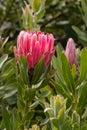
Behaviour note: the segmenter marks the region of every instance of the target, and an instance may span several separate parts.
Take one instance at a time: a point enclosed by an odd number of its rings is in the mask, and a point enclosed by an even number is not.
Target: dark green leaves
[[[23,81],[25,84],[29,84],[29,79],[28,75],[29,77],[28,72],[28,64],[26,58],[23,56],[21,56],[19,62],[20,63],[19,66],[20,72],[20,76]]]
[[[80,42],[83,46],[87,46],[87,33],[86,29],[87,25],[87,0],[81,0],[81,5],[80,10],[82,17],[83,20],[85,24],[84,26],[83,24],[84,28],[82,31],[79,27],[74,26],[72,27],[74,31],[75,31],[78,36],[78,37],[81,42]]]
[[[11,59],[9,60],[4,63],[0,73],[0,100],[1,98],[0,103],[3,102],[4,105],[4,103],[8,105],[12,105],[16,103],[17,95],[16,96],[17,92],[17,84],[16,75],[17,69],[16,71],[17,67],[16,69],[16,64],[14,59]]]
[[[87,93],[87,82],[86,84],[87,80],[87,49],[85,48],[84,48],[81,53],[80,62],[80,75],[77,83],[78,85],[78,98],[79,96],[78,108],[81,115],[84,109],[87,104],[87,99],[86,101]]]
[[[80,74],[79,81],[77,82],[81,83],[84,79],[85,81],[87,74],[87,49],[83,49],[81,54],[80,65]]]
[[[70,71],[70,66],[67,60],[65,55],[63,53],[61,57],[62,63],[62,67],[63,77],[67,85],[67,86],[72,93],[75,92],[75,85],[72,75]]]
[[[85,107],[87,104],[87,99],[86,101],[87,97],[87,83],[84,83],[82,86],[81,93],[79,93],[79,97],[78,108],[80,114],[82,114],[82,112],[83,112]]]
[[[75,32],[77,33],[78,37],[81,41],[81,44],[85,46],[87,45],[87,32],[80,30],[78,27],[74,26],[72,27]]]
[[[65,97],[68,97],[71,101],[72,99],[70,98],[72,98],[70,93],[75,93],[75,86],[76,88],[73,75],[75,75],[73,71],[73,73],[71,73],[71,69],[68,61],[67,60],[67,59],[64,53],[61,52],[57,46],[56,52],[57,50],[57,57],[53,57],[52,64],[53,62],[53,67],[55,70],[55,83],[54,81],[55,87],[57,92],[61,94]]]
[[[10,118],[10,116],[7,110],[3,107],[3,108],[2,112],[5,125],[6,129],[7,130],[12,130],[12,126]]]
[[[32,78],[32,83],[35,84],[39,82],[44,71],[44,59],[42,58],[38,63],[35,68],[34,71],[33,80]]]
[[[81,11],[83,20],[86,26],[87,26],[87,0],[82,0],[81,2],[82,10]]]

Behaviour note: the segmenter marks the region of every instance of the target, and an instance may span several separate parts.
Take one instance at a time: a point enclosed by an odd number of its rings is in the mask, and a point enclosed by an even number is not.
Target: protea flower
[[[17,42],[17,47],[18,48],[14,47],[14,52],[16,59],[20,59],[18,58],[22,55],[25,56],[28,62],[29,69],[34,68],[41,58],[43,57],[44,61],[44,65],[46,66],[50,64],[52,57],[53,56],[55,51],[54,46],[54,38],[52,34],[48,34],[47,32],[46,36],[43,32],[37,32],[21,31],[18,37]]]
[[[76,52],[75,43],[73,39],[71,38],[69,38],[68,42],[67,42],[65,54],[71,66],[74,64],[77,66],[78,62],[77,64],[77,59]]]

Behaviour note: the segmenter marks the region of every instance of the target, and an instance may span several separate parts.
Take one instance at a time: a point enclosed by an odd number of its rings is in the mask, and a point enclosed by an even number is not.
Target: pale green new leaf
[[[39,10],[41,4],[41,0],[34,0],[33,3],[32,7],[35,13],[36,12]]]
[[[72,67],[72,70],[71,70],[73,78],[74,80],[76,78],[77,70],[75,63]]]
[[[6,54],[1,57],[0,58],[0,69],[1,69],[3,65],[8,58],[8,55]]]

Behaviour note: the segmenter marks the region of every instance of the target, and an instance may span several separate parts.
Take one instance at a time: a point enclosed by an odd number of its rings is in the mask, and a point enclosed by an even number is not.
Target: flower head
[[[75,43],[73,39],[71,38],[69,38],[68,42],[67,42],[65,54],[71,66],[74,64],[77,66],[78,63],[77,62],[76,52]]]
[[[14,47],[14,52],[16,59],[20,59],[18,58],[22,55],[25,56],[28,62],[29,69],[34,68],[39,61],[42,57],[44,58],[44,62],[45,66],[49,65],[53,55],[54,55],[55,50],[54,49],[54,38],[52,34],[48,34],[47,32],[46,36],[43,32],[38,32],[30,31],[32,32],[25,31],[21,31],[18,37],[17,42],[17,47],[18,48]]]

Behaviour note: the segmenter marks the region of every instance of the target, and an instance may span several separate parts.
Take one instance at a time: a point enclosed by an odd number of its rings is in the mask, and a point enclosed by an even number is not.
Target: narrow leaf
[[[86,46],[87,44],[87,37],[86,32],[85,32],[81,30],[77,27],[76,26],[72,26],[73,29],[77,34],[80,40],[85,41],[81,43]]]
[[[8,59],[8,55],[6,54],[7,55],[3,55],[0,59],[0,70],[6,60]]]
[[[3,108],[2,112],[5,125],[6,129],[7,130],[12,130],[11,127],[10,115],[9,114],[5,108],[3,106],[2,110]]]
[[[80,77],[78,81],[79,85],[86,77],[87,73],[87,49],[84,48],[82,51],[81,55],[80,66]]]
[[[87,105],[87,99],[86,101],[87,95],[87,83],[85,83],[84,86],[82,86],[81,94],[78,96],[80,96],[78,106],[78,108],[81,115],[83,111],[84,110],[86,105]]]
[[[40,80],[42,73],[43,75],[44,69],[44,62],[43,57],[38,63],[35,68],[33,77],[32,82],[34,84],[38,83],[39,79]]]
[[[19,65],[21,78],[25,84],[29,84],[29,80],[28,69],[28,64],[26,58],[23,56],[21,56],[19,61],[20,63],[20,67]]]
[[[33,2],[33,6],[32,6],[34,11],[37,12],[39,10],[41,2],[41,0],[34,0]]]
[[[72,93],[75,92],[75,84],[70,70],[70,66],[67,60],[65,55],[63,54],[61,55],[62,65],[62,69],[63,77],[67,85],[67,86]]]

